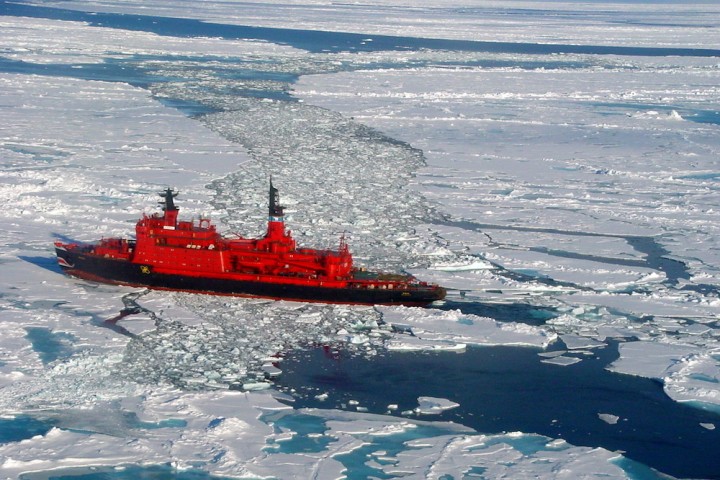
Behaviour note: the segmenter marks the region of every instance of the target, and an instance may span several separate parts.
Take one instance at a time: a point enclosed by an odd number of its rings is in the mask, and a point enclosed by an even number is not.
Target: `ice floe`
[[[267,388],[282,369],[281,351],[313,343],[337,345],[371,356],[383,350],[463,350],[468,345],[519,345],[542,349],[561,340],[567,350],[540,353],[542,361],[564,366],[590,357],[611,341],[620,341],[613,371],[660,379],[671,398],[711,409],[720,404],[718,381],[717,289],[720,284],[717,220],[717,124],[699,121],[717,109],[717,61],[713,58],[430,51],[312,53],[266,41],[164,35],[41,18],[2,17],[3,65],[36,73],[1,73],[0,200],[2,284],[0,288],[0,413],[9,418],[26,411],[48,422],[48,432],[0,445],[0,475],[12,479],[29,472],[87,473],[87,467],[158,463],[234,477],[339,478],[358,464],[379,476],[448,477],[629,478],[621,454],[524,433],[483,435],[456,424],[415,421],[387,400],[389,415],[366,415],[358,402],[349,411],[292,409],[292,399]],[[551,309],[559,315],[533,326],[525,317],[502,321],[457,310],[339,307],[151,293],[64,278],[53,264],[51,244],[56,237],[83,240],[126,234],[164,186],[180,187],[183,211],[191,217],[210,212],[227,230],[255,235],[264,223],[264,186],[270,172],[276,174],[292,230],[306,244],[331,247],[347,231],[358,263],[394,270],[409,269],[421,278],[444,283],[460,306],[520,304]],[[361,30],[364,45],[379,34],[542,43],[619,45],[715,48],[708,40],[718,28],[716,5],[583,6],[529,2],[518,10],[467,2],[377,2],[328,6],[326,2],[252,2],[252,16],[232,2],[68,2],[42,2],[45,6],[195,18],[213,22],[342,31]],[[205,115],[193,120],[155,99],[196,103]],[[449,400],[418,399],[432,412],[454,406]],[[250,62],[265,67],[265,78],[242,78]],[[602,411],[597,419],[621,427],[623,419]],[[311,443],[310,451],[293,450],[296,441]],[[717,423],[702,422],[702,431],[713,432]]]

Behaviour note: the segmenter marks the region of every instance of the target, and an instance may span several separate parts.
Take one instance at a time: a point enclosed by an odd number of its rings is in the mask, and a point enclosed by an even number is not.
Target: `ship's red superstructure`
[[[346,303],[376,303],[425,304],[444,298],[445,290],[438,286],[425,284],[408,275],[372,273],[354,268],[352,256],[343,237],[337,250],[320,250],[298,247],[290,232],[285,229],[283,209],[278,200],[278,192],[270,182],[269,215],[266,234],[258,239],[235,238],[229,239],[221,236],[208,218],[197,221],[178,220],[179,211],[174,202],[176,193],[169,189],[162,193],[163,214],[144,215],[136,224],[136,240],[110,238],[88,245],[55,243],[59,263],[69,273],[78,277],[113,283],[148,286],[154,288],[177,289],[210,293]]]

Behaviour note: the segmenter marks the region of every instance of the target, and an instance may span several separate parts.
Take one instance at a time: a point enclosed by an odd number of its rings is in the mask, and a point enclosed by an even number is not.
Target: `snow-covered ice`
[[[414,187],[444,212],[453,211],[451,219],[432,224],[450,250],[472,254],[495,265],[496,269],[429,273],[431,278],[481,301],[528,295],[567,312],[549,322],[569,341],[601,346],[608,335],[639,340],[635,348],[644,348],[645,343],[686,344],[699,356],[710,358],[718,347],[717,316],[720,259],[717,255],[717,182],[718,124],[692,120],[703,111],[717,111],[717,88],[709,78],[717,79],[717,60],[694,58],[605,57],[601,68],[596,59],[577,55],[575,66],[533,67],[481,66],[462,69],[434,68],[369,70],[303,77],[293,86],[295,94],[310,103],[343,113],[422,149],[428,164],[413,181]],[[706,382],[682,391],[702,402],[714,403],[718,385]],[[529,281],[517,283],[517,275],[506,275],[504,269],[526,275]],[[671,366],[656,356],[652,364],[661,370]],[[711,377],[716,377],[720,367],[712,360]]]
[[[419,413],[424,415],[441,413],[443,411],[455,408],[459,406],[459,404],[443,398],[427,397],[419,397],[418,400],[419,405],[416,410]]]
[[[617,343],[619,355],[608,370],[660,380],[671,399],[714,410],[720,402],[718,177],[720,73],[717,56],[567,53],[545,55],[464,50],[308,51],[287,42],[111,28],[89,21],[0,16],[0,223],[0,324],[0,416],[20,422],[27,413],[48,427],[42,434],[0,444],[0,478],[58,470],[83,474],[88,467],[165,464],[232,477],[339,478],[362,466],[381,477],[629,478],[622,454],[522,432],[488,436],[458,425],[410,418],[388,397],[388,415],[367,415],[362,404],[349,405],[348,411],[300,409],[272,388],[272,379],[282,375],[282,351],[314,344],[336,345],[372,357],[382,351],[464,351],[468,345],[512,345],[539,350],[538,360],[560,369],[595,358]],[[453,309],[333,306],[162,293],[92,284],[62,276],[52,259],[52,240],[66,238],[83,241],[129,233],[140,213],[154,208],[157,192],[167,186],[180,188],[183,216],[211,215],[226,233],[258,234],[264,223],[265,183],[271,172],[277,180],[291,229],[303,245],[333,247],[345,231],[358,262],[374,268],[402,270],[449,287]],[[41,2],[43,7],[195,19],[218,24],[362,33],[366,47],[379,35],[540,44],[716,50],[720,13],[716,4],[577,3],[500,1],[480,6],[471,1],[329,3],[322,1],[284,2],[94,1]],[[548,309],[556,315],[544,321],[520,316],[503,321],[472,312],[477,304]],[[452,399],[420,397],[418,411],[435,414],[458,406]],[[598,411],[596,420],[618,429],[626,420],[609,411]],[[171,107],[176,100],[200,108],[193,119]],[[311,451],[292,450],[297,441],[313,444]],[[711,433],[719,422],[702,422],[699,427]]]

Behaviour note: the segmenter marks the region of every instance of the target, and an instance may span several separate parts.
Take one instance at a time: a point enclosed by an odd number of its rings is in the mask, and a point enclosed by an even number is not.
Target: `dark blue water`
[[[695,110],[686,115],[682,117],[686,119],[698,123],[711,124],[716,125],[720,125],[720,111],[712,110]]]
[[[161,73],[145,65],[140,68],[139,64],[158,58],[149,56],[136,56],[123,59],[107,59],[102,63],[52,64],[38,64],[4,58],[0,57],[0,71],[4,72],[59,77],[75,78],[85,80],[116,82],[123,82],[141,88],[148,88],[155,83],[187,81],[188,67],[183,70],[184,76],[168,76],[166,72]],[[260,70],[250,70],[239,65],[236,59],[234,66],[210,68],[204,65],[205,74],[209,69],[218,78],[241,80],[262,80],[292,83],[298,77],[293,74],[282,74]],[[157,98],[168,106],[177,108],[190,116],[212,113],[217,110],[200,102],[186,99],[175,99]],[[292,100],[290,93],[285,91],[241,89],[232,92],[239,96],[259,98],[268,98],[287,101]],[[173,61],[180,62],[193,59],[190,57],[173,57]]]
[[[645,112],[654,111],[660,112],[667,117],[675,110],[685,120],[697,123],[705,124],[720,125],[720,111],[713,109],[709,109],[691,108],[674,105],[661,104],[657,105],[638,103],[598,102],[594,102],[593,105],[599,108],[599,112],[608,115],[626,115],[629,110]]]
[[[181,37],[210,36],[226,39],[243,39],[260,40],[287,45],[312,52],[377,51],[389,51],[431,49],[437,50],[536,54],[544,55],[567,53],[608,55],[663,56],[720,57],[720,49],[671,48],[600,46],[468,41],[350,33],[218,24],[187,19],[130,14],[87,12],[12,3],[1,0],[0,5],[0,15],[80,21],[96,26],[154,33],[161,35]],[[371,43],[365,40],[372,38]]]
[[[25,439],[31,438],[37,435],[44,435],[53,428],[54,422],[46,420],[41,420],[29,415],[19,415],[12,418],[0,418],[0,443],[16,442]]]
[[[121,81],[140,86],[149,84],[154,81],[175,80],[172,78],[154,77],[139,69],[127,69],[120,62],[109,61],[105,63],[81,64],[38,64],[4,58],[0,57],[0,71],[11,73],[77,78],[85,80],[93,80],[114,82]]]
[[[371,359],[341,351],[329,355],[320,349],[289,353],[282,363],[283,373],[276,381],[280,388],[290,391],[297,397],[293,407],[341,408],[353,399],[373,413],[386,413],[388,404],[396,403],[401,411],[416,408],[418,396],[441,397],[460,403],[459,407],[428,418],[456,422],[473,428],[482,433],[498,433],[519,431],[566,439],[570,444],[624,451],[627,457],[665,473],[682,478],[720,478],[720,428],[708,430],[699,423],[712,423],[720,427],[720,414],[686,406],[667,397],[659,383],[649,379],[609,372],[603,367],[617,356],[616,348],[610,347],[579,363],[564,367],[542,363],[537,349],[516,347],[476,347],[462,353],[401,353],[387,352]],[[614,426],[597,417],[601,412],[616,415],[621,418]],[[327,392],[329,396],[324,402],[314,397],[320,392]]]
[[[228,477],[214,476],[202,471],[194,470],[178,470],[170,466],[164,465],[158,466],[141,467],[137,466],[118,466],[119,470],[112,468],[92,468],[76,469],[84,473],[72,473],[52,475],[43,474],[43,478],[50,480],[161,480],[222,480]],[[20,480],[29,480],[34,477],[30,474],[20,476]]]

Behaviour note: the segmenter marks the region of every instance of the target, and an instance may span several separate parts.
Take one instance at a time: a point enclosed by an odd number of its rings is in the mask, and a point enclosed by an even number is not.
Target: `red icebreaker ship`
[[[202,293],[331,303],[425,305],[445,297],[445,289],[437,285],[421,282],[409,275],[370,272],[354,267],[351,253],[343,238],[337,251],[299,248],[284,224],[283,207],[279,205],[278,191],[270,182],[269,195],[269,219],[265,236],[258,239],[228,239],[222,237],[208,219],[201,219],[197,222],[177,220],[179,211],[174,202],[177,193],[169,189],[161,193],[163,212],[143,217],[136,223],[136,239],[112,238],[89,244],[55,242],[58,263],[67,274],[84,279],[106,283]]]

